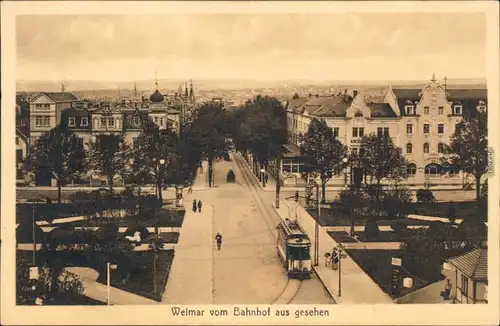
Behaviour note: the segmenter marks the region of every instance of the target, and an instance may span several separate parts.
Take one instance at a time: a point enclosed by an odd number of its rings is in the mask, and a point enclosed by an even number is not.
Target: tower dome
[[[160,103],[164,101],[164,97],[157,89],[150,97],[150,101],[154,103]]]

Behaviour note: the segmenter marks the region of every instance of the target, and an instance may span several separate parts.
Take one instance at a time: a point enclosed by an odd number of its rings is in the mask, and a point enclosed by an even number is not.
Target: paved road
[[[277,214],[272,210],[271,205],[274,197],[254,186],[255,182],[251,177],[246,178],[240,166],[234,157],[232,162],[219,162],[215,164],[214,169],[216,188],[206,191],[195,192],[193,197],[201,198],[205,203],[214,207],[212,230],[214,236],[219,231],[223,236],[223,247],[219,252],[214,247],[213,261],[212,304],[270,304],[278,298],[286,285],[287,277],[276,253],[275,242],[275,227],[279,218]],[[311,303],[322,304],[333,303],[332,299],[327,295],[321,283],[316,277],[304,282],[291,303]],[[236,184],[226,184],[226,174],[231,169],[236,173]]]

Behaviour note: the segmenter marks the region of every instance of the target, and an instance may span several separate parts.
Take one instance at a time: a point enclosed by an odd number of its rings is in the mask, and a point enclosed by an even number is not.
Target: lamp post
[[[111,305],[110,298],[110,270],[112,269],[116,269],[118,265],[107,262],[107,305],[109,306]]]
[[[342,161],[344,165],[345,170],[344,173],[344,188],[347,189],[347,181],[348,165],[347,167],[348,162],[348,158],[346,157],[345,156],[342,160]]]
[[[340,242],[337,247],[338,251],[339,267],[338,291],[338,296],[341,297],[341,266],[342,256],[342,252],[344,248],[342,244]]]
[[[319,188],[319,185],[316,181],[315,183],[316,189],[316,200],[317,212],[318,216],[315,220],[315,232],[314,247],[315,245],[314,252],[314,266],[318,266],[319,264],[319,220],[321,216],[320,194]]]
[[[163,158],[159,160],[159,173],[160,177],[158,179],[159,196],[160,202],[163,206],[162,188],[163,185],[164,169],[165,160]]]
[[[276,208],[279,208],[280,196],[280,190],[281,184],[280,186],[280,182],[279,179],[276,185]]]
[[[261,170],[260,168],[262,182],[262,186],[264,187],[266,186],[265,181],[265,175],[266,171],[263,167]]]
[[[32,231],[33,249],[33,266],[36,266],[36,240],[35,225],[36,227],[35,218],[35,203],[33,203],[32,210]]]

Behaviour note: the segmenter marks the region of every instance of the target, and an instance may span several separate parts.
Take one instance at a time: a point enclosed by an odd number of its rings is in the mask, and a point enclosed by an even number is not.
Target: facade
[[[382,101],[375,102],[355,90],[349,93],[345,89],[343,93],[326,96],[313,95],[303,98],[296,98],[287,102],[287,121],[290,144],[294,149],[279,162],[275,162],[275,169],[279,172],[284,184],[302,185],[304,181],[300,177],[302,163],[298,153],[300,135],[306,133],[312,118],[324,119],[342,143],[347,145],[352,153],[358,153],[362,136],[373,133],[392,137],[394,143],[402,149],[406,158],[410,163],[407,168],[408,177],[404,182],[410,186],[421,187],[426,184],[448,188],[461,188],[474,183],[457,168],[441,173],[440,159],[451,136],[464,115],[487,109],[487,89],[447,89],[434,78],[422,89],[398,89],[388,88]],[[352,167],[343,171],[337,171],[329,182],[329,186],[343,186],[348,178],[352,180],[361,178],[362,171]]]
[[[29,141],[33,142],[44,132],[48,131],[60,124],[64,125],[75,133],[80,140],[83,147],[86,148],[89,141],[100,135],[109,134],[124,133],[126,141],[133,145],[135,140],[142,130],[142,122],[150,118],[162,129],[169,128],[179,133],[183,122],[189,122],[195,114],[196,104],[192,83],[189,91],[187,87],[183,93],[169,97],[160,93],[158,89],[148,98],[143,96],[138,100],[122,99],[114,103],[106,102],[96,103],[85,100],[80,101],[72,93],[40,93],[31,100],[29,106],[29,126],[28,131]]]
[[[484,304],[488,303],[487,297],[488,271],[488,249],[474,249],[460,256],[450,258],[445,261],[446,268],[455,271],[455,298],[453,298],[455,303],[470,304]]]

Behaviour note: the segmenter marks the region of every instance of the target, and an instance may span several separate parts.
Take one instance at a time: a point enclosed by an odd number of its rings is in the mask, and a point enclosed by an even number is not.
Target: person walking
[[[334,248],[332,252],[332,269],[337,270],[338,268],[339,259],[340,259],[337,249],[338,248]]]
[[[198,212],[202,213],[201,212],[202,206],[202,202],[203,201],[199,200],[197,205],[198,207]]]
[[[266,172],[265,177],[265,182],[267,185],[268,181],[268,175]]]
[[[193,191],[192,187],[189,187],[188,192],[188,194],[192,194],[193,192]]]
[[[196,214],[197,208],[197,202],[195,198],[193,201],[192,208],[193,212],[195,212]]]
[[[217,245],[218,250],[222,249],[221,248],[222,242],[222,235],[218,232],[215,238]]]

